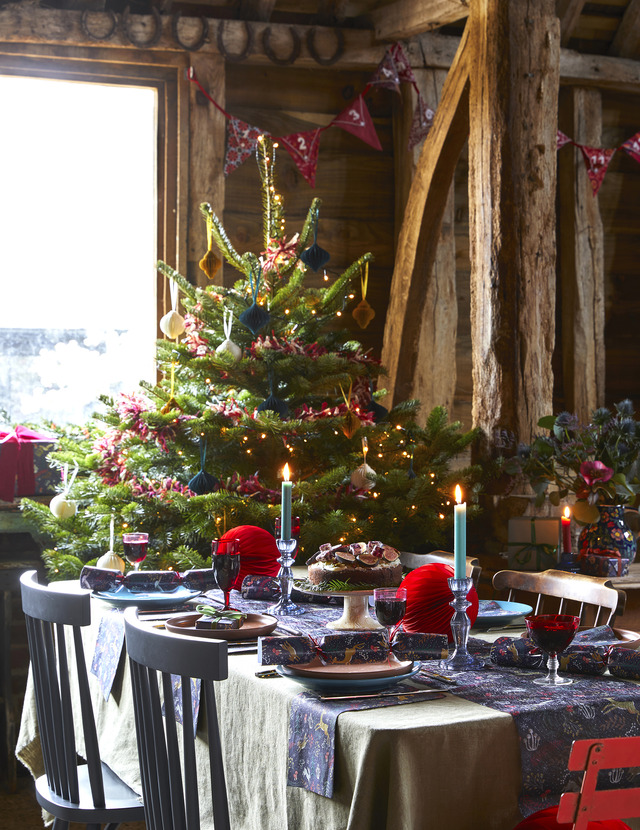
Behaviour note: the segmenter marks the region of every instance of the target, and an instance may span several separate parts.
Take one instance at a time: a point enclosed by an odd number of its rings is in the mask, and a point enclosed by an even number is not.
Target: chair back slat
[[[57,667],[51,671],[50,677],[55,678],[57,669],[57,679],[59,691],[59,705],[60,717],[56,737],[62,748],[63,760],[66,774],[65,778],[69,791],[67,798],[75,803],[79,802],[80,795],[77,771],[76,754],[76,748],[73,712],[64,626],[56,622],[55,627],[56,640],[55,655],[52,648],[51,660],[57,655]]]
[[[95,807],[105,807],[105,795],[101,768],[99,747],[96,727],[92,705],[81,633],[79,626],[74,626],[73,631],[76,662],[77,681],[80,692],[80,698],[81,714],[85,747],[87,757],[88,771]]]
[[[228,677],[227,642],[171,634],[154,628],[139,621],[134,608],[125,611],[125,634],[131,669],[141,774],[145,792],[145,813],[148,830],[200,830],[201,781],[202,767],[197,762],[193,718],[191,678],[201,679],[200,713],[206,718],[211,780],[211,789],[215,830],[230,829],[222,755],[212,680],[224,680]],[[180,684],[182,761],[180,755],[180,731],[176,726],[177,716],[173,684],[177,676]],[[159,692],[161,686],[165,717]]]
[[[454,554],[450,552],[440,550],[436,550],[426,554],[420,554],[402,551],[400,553],[400,562],[407,570],[414,570],[426,564],[440,563],[454,566]],[[466,576],[471,578],[474,584],[477,588],[482,570],[479,560],[475,557],[466,557]]]

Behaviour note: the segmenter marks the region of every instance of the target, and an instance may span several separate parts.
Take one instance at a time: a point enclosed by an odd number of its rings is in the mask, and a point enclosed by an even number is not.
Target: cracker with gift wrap
[[[560,519],[551,517],[542,518],[534,517],[517,517],[508,520],[508,548],[507,553],[508,567],[513,570],[541,571],[557,567],[559,558],[560,534]]]

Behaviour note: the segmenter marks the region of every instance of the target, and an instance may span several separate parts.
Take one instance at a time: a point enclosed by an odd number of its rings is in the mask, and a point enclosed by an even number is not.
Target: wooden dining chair
[[[410,552],[400,552],[400,560],[404,568],[408,570],[413,570],[425,564],[442,563],[454,566],[454,554],[446,551],[437,550],[426,554],[418,554]],[[473,584],[477,587],[480,577],[482,569],[478,559],[474,557],[466,557],[466,576],[472,578]]]
[[[91,622],[90,591],[66,592],[38,584],[36,570],[20,575],[22,606],[25,616],[38,723],[45,773],[36,780],[36,797],[39,804],[54,817],[54,830],[65,830],[70,822],[84,823],[93,830],[104,824],[111,830],[123,822],[144,821],[144,811],[140,797],[101,761],[88,680],[81,630]],[[76,738],[77,731],[83,735],[87,763],[78,761]],[[72,702],[74,692],[79,696],[80,706],[79,719],[74,712]]]
[[[580,617],[581,624],[594,626],[607,624],[612,625],[616,615],[622,614],[626,601],[626,592],[614,588],[608,578],[601,578],[551,569],[541,572],[505,570],[499,571],[493,576],[493,587],[497,592],[508,590],[507,601],[516,599],[532,604],[533,613],[571,613]]]
[[[147,828],[151,830],[197,830],[200,826],[199,767],[196,761],[196,740],[193,727],[192,678],[201,679],[200,700],[205,712],[214,830],[229,830],[230,826],[223,760],[213,682],[228,678],[228,661],[226,641],[170,633],[139,621],[135,607],[125,610],[125,637],[131,672],[137,740]],[[180,678],[179,703],[180,719],[176,713],[172,675]],[[178,726],[179,719],[185,726]]]

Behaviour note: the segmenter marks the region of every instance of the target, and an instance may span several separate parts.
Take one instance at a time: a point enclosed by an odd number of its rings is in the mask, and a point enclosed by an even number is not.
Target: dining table
[[[258,663],[256,651],[229,646],[229,678],[214,685],[221,731],[232,830],[319,830],[510,830],[537,804],[523,796],[524,766],[529,763],[525,753],[540,754],[557,762],[562,789],[568,749],[535,725],[552,716],[547,712],[525,735],[507,698],[520,692],[529,703],[528,714],[543,706],[544,697],[532,683],[533,672],[501,670],[488,664],[488,672],[499,673],[499,692],[484,691],[480,675],[452,674],[447,681],[417,676],[404,687],[435,692],[395,701],[401,705],[348,705],[332,713],[333,701],[318,709],[317,695],[295,680]],[[91,625],[82,630],[102,760],[136,791],[141,792],[134,724],[133,702],[121,608],[93,597]],[[608,734],[622,728],[640,735],[640,685],[604,677],[605,691],[598,704],[579,699],[552,714],[569,722],[576,737],[590,737],[583,731],[606,724]],[[28,679],[16,755],[35,777],[43,773],[32,684]],[[339,606],[308,602],[301,616],[280,618],[272,636],[300,634],[322,637],[327,622],[341,615]],[[203,782],[200,791],[203,830],[213,830],[207,774],[205,734],[196,724]],[[323,738],[333,722],[331,746],[308,765],[296,768],[296,750],[314,735]],[[518,630],[496,624],[496,630],[471,631],[470,643],[482,646],[506,636],[518,636]],[[269,613],[270,601],[244,600],[234,591],[231,604],[241,609]],[[528,774],[529,785],[553,801],[553,795],[535,767]],[[149,613],[149,625],[164,626],[166,615]],[[595,681],[578,677],[572,688],[584,690]],[[79,589],[77,582],[58,583],[62,590]],[[220,591],[206,594],[212,603],[220,604]],[[422,664],[438,672],[437,661]],[[630,820],[630,827],[640,830],[640,821]],[[322,779],[324,790],[309,783]],[[295,723],[308,731],[296,734]]]

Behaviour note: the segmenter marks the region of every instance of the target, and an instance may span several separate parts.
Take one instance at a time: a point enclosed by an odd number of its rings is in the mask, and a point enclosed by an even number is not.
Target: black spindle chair
[[[228,658],[226,641],[170,633],[138,620],[136,608],[125,610],[125,636],[131,671],[139,759],[145,807],[145,817],[148,830],[200,830],[200,818],[198,772],[192,710],[191,678],[201,679],[200,699],[205,711],[212,801],[212,814],[215,830],[229,830],[230,826],[222,753],[213,681],[226,679],[228,675]],[[177,727],[171,674],[181,677],[182,728]]]
[[[54,817],[54,830],[65,830],[70,822],[84,823],[93,830],[104,823],[111,830],[123,822],[144,821],[144,811],[140,797],[119,778],[101,761],[82,641],[81,628],[91,623],[91,592],[82,590],[66,591],[38,584],[36,571],[26,571],[20,578],[23,610],[25,614],[38,723],[45,773],[36,780],[36,797],[40,805]],[[76,729],[84,736],[86,764],[79,759],[76,749]],[[79,702],[79,713],[74,712],[74,696]],[[73,666],[75,677],[72,683],[71,676]]]

